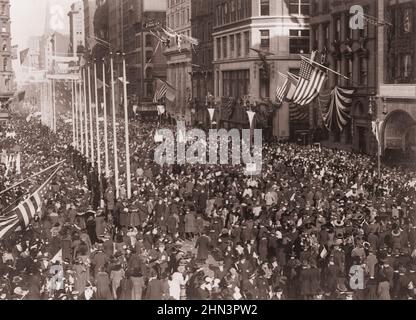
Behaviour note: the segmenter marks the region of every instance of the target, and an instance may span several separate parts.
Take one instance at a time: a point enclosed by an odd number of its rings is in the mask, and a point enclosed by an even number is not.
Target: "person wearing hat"
[[[203,234],[198,239],[196,242],[195,247],[197,250],[197,261],[200,261],[205,262],[208,257],[209,251],[210,251],[211,241],[210,237],[205,233],[207,232],[203,232]]]

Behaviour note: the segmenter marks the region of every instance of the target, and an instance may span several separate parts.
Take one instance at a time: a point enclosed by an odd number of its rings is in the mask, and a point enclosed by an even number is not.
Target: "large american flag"
[[[294,94],[293,98],[293,102],[299,105],[306,105],[312,102],[318,95],[326,78],[326,73],[313,65],[302,56],[302,60],[300,68],[300,75],[299,73],[300,80]]]
[[[22,202],[7,215],[3,217],[0,217],[0,240],[6,238],[12,233],[22,228],[25,229],[28,227],[38,211],[42,206],[43,200],[48,189],[49,184],[52,179],[60,169],[60,165],[45,182],[30,196]]]

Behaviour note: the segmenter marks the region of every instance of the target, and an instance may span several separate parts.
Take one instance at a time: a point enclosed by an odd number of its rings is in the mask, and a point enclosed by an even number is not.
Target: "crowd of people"
[[[1,241],[0,280],[0,299],[169,300],[196,299],[239,300],[330,299],[414,299],[416,282],[416,205],[415,172],[382,166],[380,177],[373,157],[343,151],[284,143],[272,142],[263,145],[263,164],[261,176],[245,176],[243,165],[158,165],[153,160],[155,130],[161,125],[157,122],[132,122],[130,126],[132,189],[132,197],[128,199],[126,190],[125,151],[122,119],[118,121],[118,162],[120,166],[120,189],[115,191],[114,179],[100,177],[96,168],[72,145],[72,126],[59,121],[57,133],[53,133],[36,120],[13,119],[15,138],[2,139],[2,148],[19,145],[22,151],[20,174],[1,176],[1,191],[59,161],[66,160],[52,182],[43,207],[29,228]],[[46,176],[39,176],[1,195],[3,214],[44,180]],[[109,128],[109,155],[113,154],[112,136]]]

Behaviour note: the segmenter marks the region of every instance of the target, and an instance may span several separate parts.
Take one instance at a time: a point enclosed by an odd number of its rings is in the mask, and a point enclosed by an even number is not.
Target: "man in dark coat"
[[[201,237],[199,237],[196,243],[195,248],[197,248],[198,249],[197,258],[198,261],[203,261],[204,263],[208,256],[210,248],[211,241],[209,237],[207,236],[206,232],[204,232]]]

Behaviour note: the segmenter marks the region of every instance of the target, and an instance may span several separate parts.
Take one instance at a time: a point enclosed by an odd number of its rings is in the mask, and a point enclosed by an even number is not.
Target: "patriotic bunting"
[[[323,118],[325,126],[330,130],[334,129],[335,124],[341,132],[347,123],[350,116],[350,106],[352,102],[352,95],[355,91],[341,88],[336,86],[331,92],[331,99],[327,111],[323,113]]]

